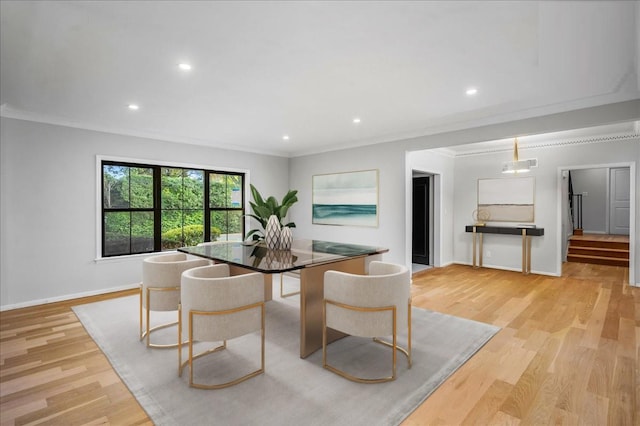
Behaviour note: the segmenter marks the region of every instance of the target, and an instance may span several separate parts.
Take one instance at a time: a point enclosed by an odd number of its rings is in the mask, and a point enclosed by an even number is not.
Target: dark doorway
[[[412,263],[416,263],[420,264],[429,265],[429,235],[430,231],[429,220],[429,208],[430,198],[429,193],[430,181],[430,177],[417,177],[413,179],[413,209],[412,242]]]

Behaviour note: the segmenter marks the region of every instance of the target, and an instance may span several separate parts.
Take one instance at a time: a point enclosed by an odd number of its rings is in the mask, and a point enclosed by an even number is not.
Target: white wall
[[[501,139],[526,134],[537,134],[636,119],[640,118],[640,100],[504,123],[344,150],[293,158],[290,162],[290,186],[301,191],[300,202],[292,208],[292,218],[298,226],[293,235],[300,237],[379,245],[390,248],[384,259],[409,265],[411,253],[410,197],[412,168],[421,169],[414,158],[429,158],[429,154],[406,154],[442,147]],[[533,239],[532,269],[536,272],[553,275],[559,274],[561,266],[561,242],[558,229],[562,226],[557,211],[559,205],[558,166],[574,166],[635,161],[640,160],[640,143],[636,140],[621,143],[616,141],[563,148],[551,148],[544,152],[522,153],[521,158],[539,157],[540,165],[536,172],[536,222],[545,229],[545,237]],[[380,215],[378,228],[366,228],[313,225],[311,221],[311,183],[312,175],[379,168],[380,174]],[[472,206],[476,203],[475,185],[478,177],[499,177],[502,162],[511,160],[513,152],[504,152],[504,159],[492,154],[486,156],[484,168],[470,160],[466,162],[456,160],[453,172],[453,209],[446,214],[454,224],[450,227],[445,223],[442,229],[441,265],[448,264],[446,243],[452,242],[454,262],[471,263],[470,235],[464,232],[464,225],[471,223]],[[498,249],[484,264],[507,269],[521,270],[521,242],[519,238],[498,237],[508,249]],[[636,249],[631,255],[635,270],[640,269],[640,255]],[[447,186],[446,175],[450,173],[442,158],[432,162],[441,165]],[[640,187],[640,177],[637,173],[631,190],[637,192]],[[635,217],[636,242],[639,234],[640,219]]]
[[[1,118],[1,236],[0,295],[2,307],[19,306],[27,302],[55,300],[73,295],[87,295],[130,286],[141,280],[141,257],[133,257],[96,261],[96,155],[103,155],[222,168],[249,170],[251,182],[255,183],[263,194],[272,194],[282,198],[288,188],[288,158],[261,155],[76,129],[12,119]]]
[[[432,157],[434,153],[406,154],[440,147],[590,126],[640,118],[640,100],[575,111],[333,152],[289,159],[82,130],[5,118],[0,123],[0,296],[3,309],[27,303],[54,300],[75,295],[93,294],[134,284],[140,280],[140,258],[95,263],[96,231],[96,155],[127,157],[250,170],[252,180],[263,193],[282,197],[288,188],[298,189],[300,202],[292,207],[289,217],[298,224],[294,236],[384,246],[390,250],[384,259],[407,264],[410,257],[410,221],[407,216],[410,206],[411,169],[425,167],[442,177],[442,205],[452,206],[442,218],[441,241],[441,263],[470,261],[469,235],[464,232],[464,225],[470,223],[475,199],[475,182],[478,177],[498,176],[501,162],[510,159],[484,158],[485,169],[456,160],[452,167],[450,159]],[[545,236],[533,241],[533,271],[554,274],[560,269],[558,230],[560,218],[552,218],[559,203],[559,169],[606,163],[621,163],[640,160],[640,140],[554,148],[538,153],[523,152],[522,158],[539,157],[540,167],[536,172],[536,222],[545,228]],[[311,225],[311,182],[313,174],[378,169],[380,173],[380,224],[376,229]],[[496,266],[519,269],[520,245],[514,248],[515,254],[496,251],[491,260]],[[635,211],[640,213],[640,173],[636,173],[631,183],[636,202]],[[637,214],[632,220],[636,242],[640,240],[640,219]],[[640,272],[640,249],[631,253],[635,269]],[[510,238],[505,244],[509,247],[517,243]]]
[[[413,169],[427,171],[440,175],[442,179],[442,198],[443,214],[441,228],[440,264],[445,265],[451,262],[471,264],[471,235],[463,229],[472,222],[472,211],[477,208],[477,178],[505,177],[501,173],[502,162],[512,159],[512,152],[494,153],[455,158],[455,161],[432,150],[409,153],[405,160],[404,141],[291,159],[290,184],[301,191],[300,203],[294,207],[292,219],[299,225],[294,234],[300,237],[379,245],[390,248],[384,259],[410,265],[410,235],[406,231],[410,226],[410,199],[411,173]],[[521,149],[521,158],[538,158],[539,166],[528,175],[536,177],[535,212],[535,224],[546,229],[544,237],[532,237],[532,272],[558,276],[561,272],[562,248],[560,235],[561,229],[559,168],[576,168],[601,164],[617,164],[640,160],[640,140],[629,140],[529,149]],[[378,228],[341,227],[311,224],[311,181],[314,174],[341,172],[376,168],[380,170],[380,215]],[[517,237],[493,235],[485,237],[485,266],[521,271],[521,239]],[[636,271],[640,263],[636,249],[634,260]],[[640,223],[636,217],[636,234]]]
[[[290,161],[290,188],[299,190],[299,203],[291,208],[291,218],[298,226],[293,231],[295,238],[309,238],[341,242],[352,242],[389,248],[390,252],[384,255],[384,260],[401,263],[405,263],[405,238],[404,234],[405,216],[405,174],[404,170],[405,154],[402,149],[398,149],[392,144],[381,144],[368,147],[295,158]],[[335,173],[371,169],[379,169],[379,227],[363,227],[318,225],[312,224],[311,208],[312,202],[312,177],[318,174]]]

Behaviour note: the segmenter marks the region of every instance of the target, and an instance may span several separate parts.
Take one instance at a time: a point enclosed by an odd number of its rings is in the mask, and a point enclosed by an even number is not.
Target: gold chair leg
[[[402,347],[386,341],[379,338],[373,338],[372,340],[377,343],[384,345],[388,347],[393,348],[398,351],[404,354],[407,359],[409,368],[411,367],[411,360],[410,349],[406,348],[406,349]]]
[[[327,363],[326,358],[326,344],[323,350],[323,367],[349,380],[360,383],[370,384],[381,383],[385,382],[394,381],[396,377],[396,359],[395,350],[392,351],[392,375],[385,377],[368,379],[370,378],[363,378],[352,375]],[[396,346],[396,350],[404,351],[404,349]],[[387,342],[379,341],[376,340],[377,343],[387,344]],[[389,345],[392,347],[394,345]]]
[[[182,306],[180,303],[178,306],[178,342],[182,342]],[[182,374],[182,347],[180,346],[176,349],[178,349],[178,376],[180,377]]]
[[[195,360],[204,356],[217,352],[221,351],[227,348],[227,341],[225,340],[222,345],[209,349],[197,354],[192,356],[191,361]],[[188,359],[182,362],[182,348],[179,348],[179,363],[178,374],[181,378],[182,372],[185,366],[190,365],[190,360]],[[185,342],[185,345],[190,345],[191,347],[191,342]]]
[[[410,330],[409,333],[409,350],[403,348],[397,345],[396,307],[377,309],[355,307],[335,302],[323,300],[322,346],[323,352],[322,359],[323,367],[345,378],[355,382],[372,384],[375,383],[381,383],[395,380],[396,376],[396,366],[397,364],[396,351],[403,352],[408,359],[409,369],[411,366],[410,343]],[[385,377],[371,379],[358,377],[350,374],[331,365],[327,361],[327,336],[326,313],[326,304],[329,303],[343,308],[360,311],[383,310],[389,310],[392,312],[393,334],[392,332],[393,340],[392,344],[378,338],[373,338],[373,341],[392,348],[392,375]],[[411,314],[409,310],[409,319]],[[409,328],[410,326],[410,318],[409,320]]]
[[[143,327],[143,287],[142,282],[140,285],[139,292],[139,318],[140,332],[139,330],[140,340],[144,339]]]
[[[281,298],[283,298],[291,296],[300,294],[300,290],[287,293],[284,293],[283,286],[283,281],[284,273],[281,273],[280,276],[280,294]]]
[[[180,303],[178,306],[178,342],[182,342],[182,345],[176,345],[178,350],[178,376],[181,377],[183,368],[188,361],[182,362],[182,346],[191,343],[188,341],[182,341],[182,306]],[[225,348],[226,346],[226,340],[225,342]]]
[[[412,302],[410,297],[408,302],[407,319],[408,343],[407,341],[408,351],[408,368],[412,368],[412,311]]]
[[[377,343],[378,343],[394,348],[402,353],[406,356],[409,370],[412,366],[412,357],[411,353],[412,349],[411,334],[412,333],[411,326],[411,309],[412,305],[410,299],[408,305],[407,318],[407,330],[408,336],[407,347],[406,349],[400,346],[390,343],[378,338],[372,339]]]
[[[189,353],[189,359],[180,365],[179,370],[179,376],[181,376],[183,367],[189,365],[189,386],[200,389],[220,389],[232,386],[251,378],[264,373],[265,369],[265,306],[263,301],[252,305],[245,306],[231,311],[238,311],[260,307],[261,311],[261,368],[228,382],[211,385],[207,385],[194,382],[193,375],[193,361],[201,357],[223,350],[227,348],[227,341],[225,340],[222,345],[202,352],[195,355],[193,353],[193,318],[194,314],[211,315],[221,314],[220,313],[206,312],[199,312],[189,311],[189,337],[188,341]]]
[[[149,307],[150,303],[150,290],[151,289],[147,288],[146,299],[147,304],[146,315],[146,346],[149,347],[150,345],[150,332],[151,334],[150,325],[150,311]]]
[[[174,348],[186,344],[186,342],[180,343],[179,339],[177,343],[169,344],[154,344],[150,342],[151,333],[157,330],[177,325],[179,321],[163,324],[150,328],[150,310],[148,308],[152,290],[157,291],[179,291],[179,287],[155,288],[147,287],[146,292],[147,308],[145,309],[146,313],[145,317],[146,323],[143,328],[143,289],[141,284],[140,291],[139,320],[140,320],[140,340],[146,339],[146,346],[151,348],[166,349]]]

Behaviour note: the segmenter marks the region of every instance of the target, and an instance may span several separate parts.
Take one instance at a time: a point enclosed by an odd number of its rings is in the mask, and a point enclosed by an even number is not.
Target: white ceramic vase
[[[268,220],[265,230],[265,242],[268,249],[278,249],[280,245],[280,233],[281,235],[280,223],[276,215],[271,215]]]
[[[287,227],[283,227],[280,234],[280,249],[285,250],[290,250],[292,245],[292,240],[293,240],[291,228]]]

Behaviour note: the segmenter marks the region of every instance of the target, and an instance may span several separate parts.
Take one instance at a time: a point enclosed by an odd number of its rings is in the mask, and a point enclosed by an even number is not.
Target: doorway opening
[[[433,196],[434,192],[433,187],[433,175],[422,172],[413,171],[412,182],[413,180],[412,199],[412,273],[427,269],[433,266]]]
[[[563,198],[561,204],[561,236],[562,240],[561,253],[561,274],[568,262],[628,267],[628,279],[630,283],[635,281],[633,263],[635,248],[635,240],[629,236],[633,235],[633,206],[635,202],[635,192],[632,188],[635,172],[635,166],[626,164],[606,164],[575,167],[566,167],[561,170],[561,192]]]

